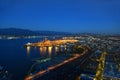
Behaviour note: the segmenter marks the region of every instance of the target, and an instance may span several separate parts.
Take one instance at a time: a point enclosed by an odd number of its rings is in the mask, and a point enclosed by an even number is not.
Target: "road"
[[[87,60],[87,58],[92,54],[87,53],[89,54],[86,54],[82,56],[81,56],[78,58],[77,58],[70,62],[65,64],[64,65],[60,67],[55,69],[56,70],[49,71],[51,72],[40,77],[35,79],[36,80],[41,80],[39,79],[44,80],[75,80],[78,75],[80,75],[81,70],[81,66],[82,66],[84,62],[83,61]]]
[[[71,58],[66,60],[61,63],[57,64],[58,65],[48,67],[48,69],[40,71],[37,73],[26,77],[25,80],[31,80],[36,77],[39,76],[45,75],[44,74],[49,72],[50,70],[50,72],[53,71],[58,68],[68,63],[77,59],[86,54],[87,50],[85,49],[83,53],[81,55],[79,54],[75,54],[74,57]]]

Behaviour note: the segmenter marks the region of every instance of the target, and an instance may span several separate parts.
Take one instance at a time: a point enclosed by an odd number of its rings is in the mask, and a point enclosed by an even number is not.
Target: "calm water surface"
[[[23,39],[7,40],[0,40],[0,65],[2,65],[6,67],[6,68],[12,76],[12,80],[24,80],[25,75],[26,76],[32,62],[32,59],[37,58],[39,58],[45,56],[51,56],[55,54],[55,50],[57,50],[57,48],[47,47],[49,48],[37,48],[25,47],[24,44],[26,44],[28,42],[36,42],[41,41],[44,39],[42,38],[39,38],[35,39]]]

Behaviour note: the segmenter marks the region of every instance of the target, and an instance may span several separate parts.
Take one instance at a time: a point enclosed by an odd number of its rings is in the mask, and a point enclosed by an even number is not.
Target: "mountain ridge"
[[[56,35],[69,35],[73,33],[64,32],[50,31],[45,31],[39,30],[35,31],[27,29],[15,28],[0,28],[0,35],[4,35],[15,36],[31,36],[36,35],[34,36],[43,35],[51,36]]]

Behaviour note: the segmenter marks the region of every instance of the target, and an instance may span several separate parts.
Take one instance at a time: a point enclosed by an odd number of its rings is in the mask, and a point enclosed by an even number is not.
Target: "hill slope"
[[[24,29],[12,28],[8,28],[6,29],[0,29],[0,35],[4,35],[17,36],[28,36],[37,35],[35,36],[40,35],[46,35],[50,36],[55,35],[69,35],[72,33],[62,32],[48,31],[35,31]]]

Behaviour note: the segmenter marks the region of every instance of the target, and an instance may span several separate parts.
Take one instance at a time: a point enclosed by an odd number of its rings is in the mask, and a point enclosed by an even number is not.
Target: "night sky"
[[[55,31],[74,32],[82,32],[103,33],[120,33],[120,0],[0,0],[0,28],[7,28],[11,27],[27,29],[34,30],[44,30]]]

